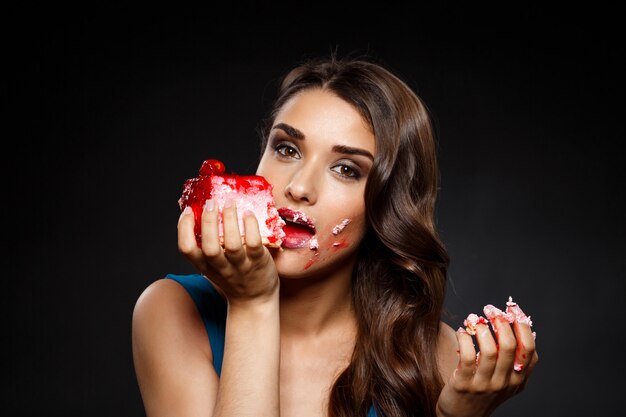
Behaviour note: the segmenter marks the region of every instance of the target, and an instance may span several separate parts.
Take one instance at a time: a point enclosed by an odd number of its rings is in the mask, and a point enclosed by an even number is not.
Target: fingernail
[[[493,321],[498,317],[502,317],[510,323],[514,323],[514,317],[511,313],[506,313],[494,306],[488,303],[483,309],[484,314],[489,320]]]
[[[501,317],[509,323],[514,323],[514,316],[509,313],[505,313],[501,310],[494,306],[490,304],[484,306],[483,311],[485,315],[490,322],[492,327],[493,331],[497,333],[497,329],[496,322],[497,318]]]
[[[225,203],[224,204],[223,208],[229,208],[233,206],[234,204],[234,203],[232,199],[226,199]]]
[[[476,315],[475,313],[470,313],[464,321],[463,323],[465,327],[467,332],[471,335],[475,335],[476,333],[476,326],[479,324],[488,324],[488,322],[484,317]]]
[[[213,211],[215,206],[215,203],[213,199],[209,199],[205,201],[205,202],[203,210],[206,211]]]
[[[523,370],[524,366],[524,365],[520,363],[515,363],[513,369],[517,372],[521,372]]]
[[[190,206],[186,206],[182,211],[179,217],[178,222],[180,222],[183,217],[191,212],[192,212],[192,210]]]

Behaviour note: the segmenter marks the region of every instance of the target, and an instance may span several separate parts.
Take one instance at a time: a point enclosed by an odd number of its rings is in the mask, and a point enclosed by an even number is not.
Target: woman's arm
[[[223,363],[214,416],[219,417],[239,416],[244,417],[279,416],[279,370],[280,362],[279,279],[273,259],[267,248],[263,246],[257,221],[253,213],[244,213],[243,222],[245,229],[243,243],[239,227],[237,209],[234,203],[229,203],[222,209],[223,245],[219,242],[219,211],[209,199],[203,210],[201,230],[202,237],[201,248],[197,246],[194,233],[194,217],[192,213],[183,214],[179,223],[179,249],[222,293],[228,302]]]
[[[279,416],[279,374],[280,344],[278,276],[271,255],[261,242],[257,221],[252,213],[244,216],[245,245],[239,232],[235,206],[225,207],[223,211],[224,242],[221,246],[218,234],[218,211],[208,203],[202,217],[202,247],[197,246],[194,233],[194,215],[189,211],[182,213],[178,226],[179,249],[204,276],[208,277],[225,297],[228,303],[222,372],[219,382],[209,354],[210,348],[206,332],[198,330],[202,323],[196,311],[195,316],[183,306],[194,306],[189,298],[174,296],[166,289],[160,288],[167,284],[157,284],[139,298],[135,311],[133,327],[134,353],[138,377],[148,416],[271,416]]]
[[[218,377],[213,367],[211,350],[206,330],[194,303],[184,288],[174,280],[163,279],[153,282],[141,295],[134,308],[132,323],[132,345],[134,366],[145,410],[147,417],[176,416],[212,416],[218,388]]]

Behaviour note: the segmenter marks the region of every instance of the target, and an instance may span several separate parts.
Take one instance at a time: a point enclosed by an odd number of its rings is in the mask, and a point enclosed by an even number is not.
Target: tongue
[[[312,231],[307,227],[288,222],[283,228],[286,236],[283,241],[283,246],[289,248],[296,248],[305,246],[310,239],[313,235]]]

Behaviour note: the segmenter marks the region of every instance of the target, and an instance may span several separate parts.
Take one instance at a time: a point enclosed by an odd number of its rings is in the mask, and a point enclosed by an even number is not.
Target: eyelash
[[[350,164],[344,164],[338,164],[332,167],[331,170],[332,171],[343,179],[351,181],[355,181],[359,180],[362,176],[359,169]],[[300,159],[299,151],[295,147],[285,143],[276,143],[273,147],[275,153],[279,158],[284,159],[288,159],[292,158],[296,159]],[[336,168],[346,168],[350,170],[351,174],[347,175],[335,169]],[[297,156],[291,156],[284,153],[287,150],[291,150],[295,152]]]
[[[300,156],[298,150],[294,147],[284,143],[278,143],[274,145],[274,150],[278,157],[283,158],[294,158],[294,156],[290,156],[282,153],[283,150],[288,149],[295,151],[295,153],[299,155],[294,159],[300,159]]]
[[[341,177],[346,179],[355,181],[360,179],[361,175],[360,171],[356,168],[350,165],[346,164],[339,164],[330,169]],[[335,168],[347,168],[351,171],[352,175],[347,175],[335,170]]]

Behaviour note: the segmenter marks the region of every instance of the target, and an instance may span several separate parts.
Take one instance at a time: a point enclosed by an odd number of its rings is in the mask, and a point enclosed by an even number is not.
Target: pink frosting
[[[476,326],[479,324],[488,324],[488,322],[483,316],[479,316],[473,313],[470,313],[464,321],[464,325],[466,328],[467,333],[474,335],[476,334]]]
[[[518,323],[522,323],[527,324],[532,327],[531,317],[526,315],[521,309],[517,303],[513,302],[512,297],[509,296],[509,299],[506,304],[507,305],[506,310],[507,313],[512,315]]]
[[[337,235],[342,232],[347,225],[350,221],[351,220],[346,218],[339,224],[335,226],[334,227],[332,231],[333,235]]]

